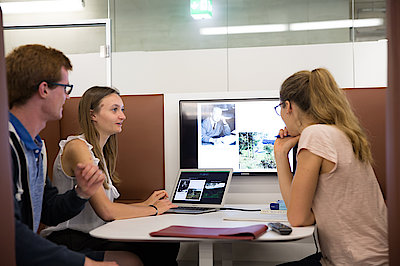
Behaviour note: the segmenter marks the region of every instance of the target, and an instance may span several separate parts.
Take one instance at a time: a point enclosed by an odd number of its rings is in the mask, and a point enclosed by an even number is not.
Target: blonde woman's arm
[[[321,166],[323,159],[307,150],[303,149],[298,153],[297,168],[290,189],[290,202],[289,202],[287,214],[289,222],[294,226],[305,226],[315,224],[315,218],[311,208],[317,185]]]
[[[322,162],[322,158],[313,154],[307,150],[301,150],[298,155],[296,172],[294,178],[291,170],[288,157],[289,151],[295,146],[299,139],[299,136],[293,137],[289,137],[286,127],[284,130],[280,130],[280,137],[275,141],[274,150],[280,189],[283,198],[288,209],[287,214],[289,222],[294,226],[304,226],[314,224],[315,219],[311,209],[312,201],[314,196],[319,174],[319,170]]]
[[[275,160],[277,167],[277,173],[279,181],[280,190],[284,201],[285,201],[286,206],[289,206],[290,200],[291,189],[293,177],[290,166],[289,161],[288,154],[291,149],[295,146],[299,139],[299,136],[293,137],[288,137],[288,133],[286,128],[280,130],[280,137],[275,140],[274,149],[274,154]]]

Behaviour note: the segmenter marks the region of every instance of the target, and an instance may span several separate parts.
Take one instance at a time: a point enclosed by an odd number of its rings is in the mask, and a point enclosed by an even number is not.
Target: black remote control
[[[268,226],[274,231],[282,235],[287,235],[291,233],[292,232],[292,228],[284,224],[277,222],[273,223],[268,223]]]

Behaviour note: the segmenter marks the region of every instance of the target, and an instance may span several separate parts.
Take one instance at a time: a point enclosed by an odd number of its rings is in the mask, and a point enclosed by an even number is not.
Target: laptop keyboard
[[[198,211],[208,210],[212,208],[198,207],[193,207],[183,206],[179,206],[175,208],[171,208],[173,209],[184,210],[200,210]]]

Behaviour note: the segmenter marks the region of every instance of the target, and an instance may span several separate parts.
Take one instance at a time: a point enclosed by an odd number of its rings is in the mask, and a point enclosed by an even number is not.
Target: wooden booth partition
[[[145,200],[153,191],[165,188],[164,151],[164,97],[160,94],[155,95],[131,95],[121,96],[125,106],[125,113],[127,117],[123,124],[123,131],[118,135],[118,150],[117,171],[120,177],[121,182],[118,188],[121,195],[118,201],[123,202],[135,202]],[[80,129],[78,119],[78,106],[80,98],[71,98],[65,102],[63,113],[63,117],[60,121],[50,122],[40,134],[46,142],[48,154],[49,176],[52,177],[52,165],[59,149],[58,144],[60,140],[65,138],[70,135],[75,135],[80,133]]]
[[[1,170],[0,185],[1,219],[0,220],[0,236],[1,242],[0,247],[1,261],[1,265],[13,266],[16,265],[15,238],[14,203],[13,187],[12,182],[11,159],[11,155],[9,142],[8,119],[8,108],[6,76],[5,58],[4,51],[3,26],[2,12],[0,7],[0,139],[1,153],[0,168]]]
[[[371,150],[374,161],[373,167],[377,178],[384,196],[386,198],[386,141],[385,113],[386,109],[386,88],[356,88],[354,89],[344,89],[345,93],[355,113],[359,119],[361,124],[366,131],[368,139],[371,145]]]
[[[48,174],[50,178],[51,179],[52,179],[53,165],[54,159],[55,159],[59,149],[58,148],[58,144],[61,138],[60,137],[60,121],[49,121],[51,122],[47,122],[45,129],[42,130],[39,135],[45,143],[47,151],[48,161],[47,160],[48,166]]]
[[[400,129],[400,106],[399,102],[400,96],[400,29],[400,1],[396,0],[386,0],[387,10],[387,18],[386,22],[387,26],[388,52],[388,86],[386,112],[386,127],[387,131],[386,135],[387,139],[387,161],[386,165],[387,175],[387,196],[389,228],[388,236],[389,240],[389,259],[390,265],[395,266],[400,265],[400,229],[399,225],[400,219],[400,143],[399,135]]]

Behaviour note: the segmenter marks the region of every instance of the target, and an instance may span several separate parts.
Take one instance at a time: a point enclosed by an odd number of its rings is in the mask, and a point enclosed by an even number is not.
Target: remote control
[[[268,223],[268,226],[274,231],[282,235],[287,235],[291,233],[292,232],[292,228],[284,224],[277,222],[273,223]]]

